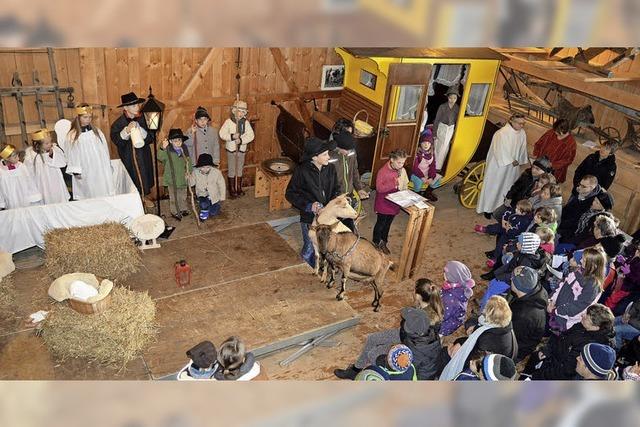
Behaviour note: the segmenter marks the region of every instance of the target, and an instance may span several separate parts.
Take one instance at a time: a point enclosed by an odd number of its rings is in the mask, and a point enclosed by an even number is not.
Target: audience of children
[[[37,187],[42,196],[44,204],[51,204],[69,202],[70,196],[61,169],[67,165],[65,154],[60,147],[53,143],[52,136],[49,130],[45,129],[41,129],[32,134],[32,145],[26,149],[24,163],[31,171]]]

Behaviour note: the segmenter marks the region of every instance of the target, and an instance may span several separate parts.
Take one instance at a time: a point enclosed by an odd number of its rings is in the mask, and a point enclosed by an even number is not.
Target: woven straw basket
[[[355,136],[360,137],[370,137],[373,133],[373,126],[368,123],[369,116],[366,110],[362,109],[355,113],[353,120],[354,126],[354,132]],[[358,116],[362,113],[366,114],[364,120],[358,119]]]

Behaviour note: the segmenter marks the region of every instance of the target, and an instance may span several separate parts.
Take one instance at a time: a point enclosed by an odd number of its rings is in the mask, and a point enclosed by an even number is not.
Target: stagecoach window
[[[490,84],[483,83],[481,84],[472,84],[470,89],[465,114],[467,116],[483,116],[488,94],[489,94]]]
[[[417,110],[419,107],[419,103],[421,98],[423,87],[418,85],[403,85],[403,86],[394,86],[395,93],[393,98],[395,103],[395,108],[392,109],[392,114],[391,121],[415,121],[417,118]]]

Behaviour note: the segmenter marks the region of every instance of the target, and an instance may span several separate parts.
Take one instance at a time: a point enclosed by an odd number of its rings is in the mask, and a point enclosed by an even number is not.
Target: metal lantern
[[[159,130],[162,124],[163,113],[165,107],[163,103],[158,101],[152,93],[152,89],[153,88],[149,87],[149,94],[147,100],[141,110],[144,115],[147,126],[149,130],[155,131]]]

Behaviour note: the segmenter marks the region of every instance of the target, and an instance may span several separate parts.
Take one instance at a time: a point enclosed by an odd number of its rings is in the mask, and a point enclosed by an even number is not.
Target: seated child
[[[433,151],[433,140],[432,127],[430,124],[423,132],[420,136],[419,145],[413,164],[412,173],[410,179],[413,185],[413,190],[429,200],[430,201],[436,201],[439,199],[433,193],[432,185],[436,178],[436,168],[435,159]]]
[[[169,135],[158,148],[157,159],[164,164],[163,185],[168,187],[171,214],[173,218],[179,221],[189,213],[187,208],[188,180],[192,168],[187,147],[182,144],[188,137],[184,135],[180,129],[170,129]]]
[[[65,154],[57,145],[52,142],[52,138],[50,132],[46,129],[42,129],[32,134],[32,143],[31,147],[27,148],[25,155],[25,163],[29,168],[34,177],[36,185],[43,197],[44,204],[51,204],[69,202],[70,196],[61,169],[67,165]]]
[[[552,208],[546,207],[540,207],[535,210],[533,220],[525,231],[536,232],[537,228],[541,226],[549,227],[555,234],[557,227],[557,221],[556,212]]]
[[[618,317],[628,307],[630,303],[640,298],[640,245],[635,245],[635,252],[628,256],[619,255],[613,265],[614,265],[617,275],[613,285],[608,288],[605,293],[605,300],[604,304],[610,308]]]
[[[554,231],[550,228],[546,226],[539,226],[535,232],[540,238],[541,242],[540,247],[547,255],[552,257],[555,251],[555,235]]]
[[[521,233],[525,231],[533,219],[531,203],[527,200],[523,199],[516,204],[515,212],[506,211],[501,220],[501,224],[496,223],[485,226],[476,226],[475,231],[482,233],[496,235],[496,246],[490,259],[494,261],[489,267],[493,267],[495,261],[501,258],[503,247],[508,241],[517,238]]]
[[[215,374],[216,380],[239,381],[248,381],[257,378],[261,373],[261,366],[255,359],[254,355],[250,352],[246,352],[244,342],[237,337],[233,336],[222,342],[218,355],[218,360],[220,367]]]
[[[549,184],[544,185],[538,195],[530,198],[529,200],[532,204],[532,208],[535,210],[541,207],[550,207],[555,211],[557,220],[561,219],[563,201],[562,196],[562,189],[560,185],[548,183]]]
[[[214,379],[214,375],[218,368],[217,353],[214,344],[209,341],[203,341],[198,344],[186,352],[186,354],[191,360],[179,373],[176,379],[180,381],[189,380],[210,380]]]
[[[226,187],[223,175],[214,163],[211,155],[204,153],[199,156],[197,162],[195,170],[191,173],[190,185],[195,185],[195,193],[198,200],[200,211],[200,218],[202,221],[207,220],[210,216],[214,216],[219,214],[221,207],[221,202],[225,200],[226,192]]]
[[[448,261],[444,268],[444,275],[445,281],[442,287],[442,291],[441,297],[444,310],[444,318],[441,325],[440,331],[440,335],[446,336],[450,335],[458,329],[463,323],[466,318],[467,312],[467,304],[473,293],[472,289],[475,285],[472,275],[468,267],[463,263],[456,261]]]
[[[495,295],[504,295],[510,290],[511,276],[516,267],[521,266],[526,266],[539,271],[543,265],[543,261],[539,252],[540,238],[536,233],[524,232],[518,238],[515,251],[512,258],[508,262],[492,272],[494,276],[490,282],[484,295],[481,300],[480,307],[482,310],[489,299]]]
[[[356,380],[368,381],[391,380],[396,380],[417,381],[416,369],[413,364],[413,354],[410,348],[403,344],[397,344],[390,349],[387,355],[381,355],[374,365],[367,367],[356,376]]]
[[[517,374],[515,364],[513,360],[506,356],[498,354],[487,354],[483,356],[472,358],[469,362],[469,367],[460,372],[454,379],[454,381],[507,381],[514,380]]]
[[[7,144],[0,152],[0,209],[12,209],[42,204],[42,195],[38,189],[29,168],[21,162],[19,160],[18,152],[13,145]]]

